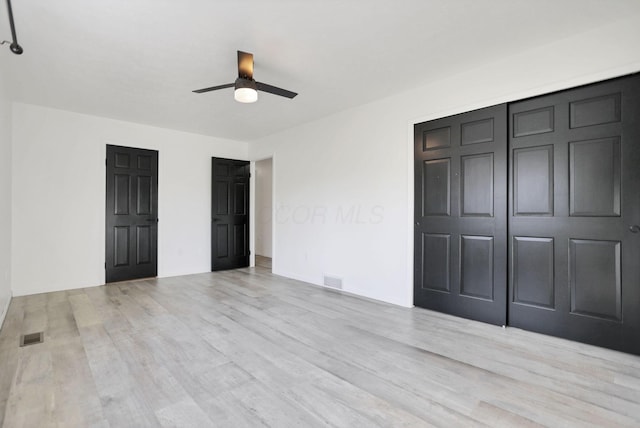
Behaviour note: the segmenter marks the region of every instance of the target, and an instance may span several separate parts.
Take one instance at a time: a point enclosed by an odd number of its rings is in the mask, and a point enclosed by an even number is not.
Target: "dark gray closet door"
[[[510,126],[510,291],[509,325],[629,352],[640,354],[640,232],[640,183],[640,77],[633,76],[561,92],[511,104],[509,108]]]
[[[211,241],[212,248],[211,259],[211,267],[212,271],[241,268],[249,266],[249,195],[250,163],[246,161],[216,158],[212,158],[212,218]]]
[[[107,145],[106,176],[106,234],[105,283],[141,278],[157,276],[158,187],[158,151]]]
[[[506,105],[500,105],[415,125],[415,181],[414,304],[425,308],[500,325],[505,324],[507,297],[506,285],[507,165]]]

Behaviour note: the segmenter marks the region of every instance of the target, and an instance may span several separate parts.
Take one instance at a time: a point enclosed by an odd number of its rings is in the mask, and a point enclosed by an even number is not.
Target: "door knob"
[[[629,230],[633,233],[639,233],[640,231],[640,226],[638,225],[631,225],[630,227],[629,225]]]

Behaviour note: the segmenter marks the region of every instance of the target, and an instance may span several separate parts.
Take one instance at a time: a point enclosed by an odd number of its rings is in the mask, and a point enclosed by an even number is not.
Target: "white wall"
[[[35,106],[15,103],[13,107],[13,240],[12,283],[14,296],[104,284],[105,240],[105,169],[106,144],[111,144],[159,150],[159,213],[158,276],[170,276],[210,271],[211,156],[247,159],[247,143],[220,139]]]
[[[342,277],[345,291],[406,306],[412,306],[413,268],[413,142],[412,129],[414,123],[592,82],[640,70],[640,50],[637,45],[640,35],[639,17],[635,15],[624,20],[471,70],[462,70],[459,74],[423,87],[347,111],[252,142],[249,150],[251,159],[260,159],[275,155],[274,186],[276,216],[274,234],[275,249],[274,273],[321,285],[324,273]]]
[[[273,163],[271,158],[258,161],[255,164],[256,185],[255,194],[255,254],[267,257],[272,257],[272,167]]]
[[[11,104],[8,92],[8,82],[6,81],[5,62],[13,59],[11,52],[3,50],[0,66],[0,326],[2,325],[11,297],[11,243],[12,239],[11,222],[11,148]]]

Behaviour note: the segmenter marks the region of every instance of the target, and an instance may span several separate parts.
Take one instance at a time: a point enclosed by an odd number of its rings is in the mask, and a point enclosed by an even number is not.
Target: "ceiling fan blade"
[[[256,87],[258,90],[289,98],[291,99],[298,95],[297,93],[280,88],[260,82],[256,82]]]
[[[191,92],[198,93],[203,93],[211,91],[232,87],[236,84],[232,83],[221,85],[220,85],[212,87],[195,90]]]
[[[253,54],[240,51],[237,51],[238,57],[238,71],[239,77],[249,79],[253,79],[253,64],[254,66],[253,58]]]

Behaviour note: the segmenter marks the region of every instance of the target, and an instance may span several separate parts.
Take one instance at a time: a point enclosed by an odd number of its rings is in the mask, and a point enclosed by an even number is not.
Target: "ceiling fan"
[[[196,90],[192,91],[195,93],[203,93],[233,87],[235,88],[234,97],[236,101],[244,103],[252,103],[257,101],[258,95],[257,90],[270,93],[292,99],[297,95],[297,93],[253,80],[253,54],[240,51],[237,52],[238,62],[238,77],[235,82]]]

